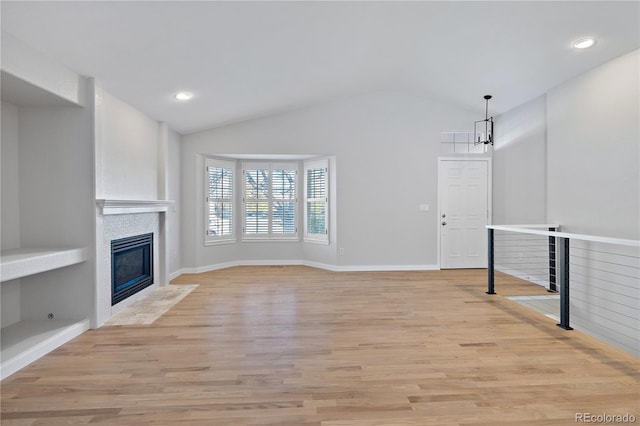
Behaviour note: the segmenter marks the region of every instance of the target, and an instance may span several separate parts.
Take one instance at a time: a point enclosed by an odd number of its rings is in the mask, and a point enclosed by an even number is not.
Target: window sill
[[[230,244],[236,243],[236,239],[234,237],[233,239],[229,239],[209,240],[205,240],[204,245],[207,246],[212,246]]]
[[[329,245],[329,240],[327,239],[323,240],[306,238],[302,241],[305,243],[309,243],[323,245]]]
[[[265,242],[270,243],[277,242],[275,243],[286,242],[300,242],[300,239],[298,237],[280,238],[260,238],[244,237],[243,239],[242,237],[242,242],[251,242],[249,243],[258,242]]]

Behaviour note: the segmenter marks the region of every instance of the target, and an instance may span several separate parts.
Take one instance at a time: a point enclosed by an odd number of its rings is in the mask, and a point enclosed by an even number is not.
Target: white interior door
[[[487,233],[486,228],[489,216],[489,159],[469,160],[457,160],[439,159],[439,192],[440,196],[439,205],[440,247],[440,266],[445,269],[460,268],[487,268]]]

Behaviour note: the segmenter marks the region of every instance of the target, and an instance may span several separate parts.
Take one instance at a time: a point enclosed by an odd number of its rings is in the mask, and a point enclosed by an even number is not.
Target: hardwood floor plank
[[[65,424],[131,425],[293,425],[302,426],[479,425],[574,425],[576,412],[632,414],[640,421],[640,377],[638,359],[575,330],[570,332],[558,328],[552,320],[504,297],[508,295],[546,294],[545,289],[500,274],[496,280],[497,296],[486,295],[486,270],[339,273],[298,266],[279,267],[238,267],[196,275],[183,275],[173,283],[200,285],[151,325],[109,326],[89,331],[1,382],[1,422],[8,425]]]
[[[69,409],[65,410],[30,411],[3,413],[2,418],[7,420],[16,419],[43,418],[78,417],[101,415],[117,415],[120,411],[120,409]]]

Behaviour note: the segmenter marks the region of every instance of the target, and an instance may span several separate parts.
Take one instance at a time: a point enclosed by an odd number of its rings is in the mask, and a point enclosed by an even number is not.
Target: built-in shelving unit
[[[90,323],[88,319],[76,320],[25,320],[2,328],[1,335],[2,343],[1,356],[2,362],[0,372],[0,378],[3,379],[14,373],[89,329]]]
[[[16,249],[2,251],[0,257],[0,279],[2,282],[16,279],[39,273],[45,272],[83,262],[87,260],[88,252],[87,248],[62,249],[20,248]]]
[[[1,354],[0,375],[3,379],[90,328],[99,327],[112,313],[109,238],[122,232],[124,227],[152,229],[157,235],[154,263],[158,286],[168,283],[168,213],[173,209],[173,201],[161,199],[167,197],[170,131],[165,123],[160,124],[104,91],[92,77],[85,78],[34,50],[9,34],[2,33],[2,55],[0,67],[1,121],[1,189],[0,304]],[[122,149],[130,150],[131,156],[123,156]]]
[[[52,318],[37,320],[22,320],[3,327],[0,331],[0,380],[12,374],[82,333],[90,328],[90,320],[85,318],[79,320],[69,319],[57,319],[52,313]],[[85,262],[88,258],[88,252],[87,248],[64,249],[60,250],[31,248],[22,248],[2,251],[0,258],[0,275],[2,283],[11,281]],[[56,281],[51,281],[51,285],[56,285]]]
[[[46,318],[48,320],[25,320],[12,324],[1,329],[1,341],[0,355],[1,365],[0,378],[5,378],[88,329],[90,324],[88,319],[76,320]],[[88,250],[84,248],[58,250],[46,249],[30,249],[22,248],[2,251],[0,258],[0,276],[2,283],[36,274],[46,272],[87,261]]]
[[[2,249],[0,256],[1,303],[0,378],[4,379],[90,328],[95,314],[95,262],[92,248],[95,243],[95,204],[93,140],[92,128],[94,119],[91,83],[71,72],[60,74],[54,71],[41,81],[51,83],[51,87],[40,86],[31,79],[6,71],[3,54],[2,74],[2,180]],[[76,98],[62,98],[55,88],[66,87],[73,83],[78,87]],[[68,76],[71,81],[54,81],[58,75]]]

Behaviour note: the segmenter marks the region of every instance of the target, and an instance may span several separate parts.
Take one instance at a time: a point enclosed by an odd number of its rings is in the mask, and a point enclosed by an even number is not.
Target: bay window
[[[328,160],[318,160],[320,161],[304,162],[305,189],[304,198],[305,202],[304,209],[304,240],[311,241],[328,243]]]
[[[243,202],[244,206],[243,227],[243,239],[297,239],[297,172],[298,168],[296,163],[262,163],[244,162],[243,167],[244,191]]]
[[[228,161],[206,158],[206,223],[205,244],[214,244],[218,242],[231,241],[234,239],[233,217],[234,212],[233,205],[233,179],[235,164],[233,161]]]

